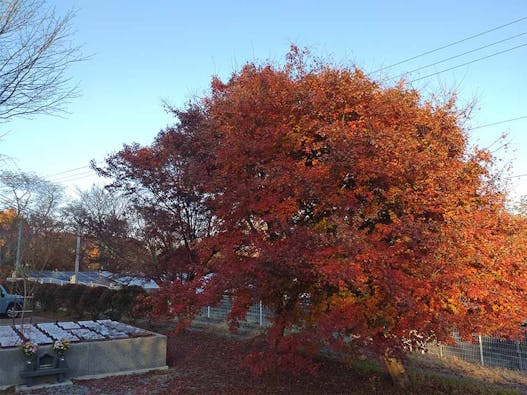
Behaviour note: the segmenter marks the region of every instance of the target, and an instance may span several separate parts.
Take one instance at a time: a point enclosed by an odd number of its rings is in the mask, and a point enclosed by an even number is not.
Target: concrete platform
[[[71,380],[67,380],[62,382],[53,384],[39,384],[31,386],[24,385],[20,385],[16,387],[16,391],[17,393],[25,391],[41,389],[47,389],[66,386],[73,385],[73,382]]]
[[[106,321],[105,325],[112,329],[120,328],[128,332],[127,337],[112,338],[112,334],[122,333],[115,330],[109,334],[99,330],[98,335],[104,339],[92,340],[81,339],[81,335],[91,337],[84,334],[89,330],[96,332],[97,325],[84,321],[80,323],[57,323],[58,327],[63,326],[65,332],[76,333],[79,339],[71,342],[70,348],[66,353],[65,358],[70,369],[66,375],[66,379],[79,378],[94,376],[103,376],[166,368],[166,336],[118,323]],[[24,384],[24,380],[20,378],[20,372],[25,366],[24,357],[19,345],[0,347],[0,390],[11,386]],[[39,352],[42,353],[51,350],[51,342],[44,339],[46,335],[53,339],[53,334],[43,332],[40,337],[45,344],[41,344]],[[34,336],[39,327],[33,327],[26,336]],[[12,328],[15,332],[20,333],[16,328]]]

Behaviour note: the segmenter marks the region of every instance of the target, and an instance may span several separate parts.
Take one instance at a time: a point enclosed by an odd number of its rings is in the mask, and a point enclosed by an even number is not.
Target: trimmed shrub
[[[106,290],[102,287],[85,287],[84,291],[79,301],[79,309],[83,311],[83,316],[87,315],[89,319],[93,320],[97,320],[101,316],[104,311],[104,307],[99,304],[101,294]]]
[[[40,306],[41,311],[54,313],[60,310],[64,310],[74,319],[85,319],[94,320],[104,318],[109,318],[115,320],[119,320],[124,317],[133,319],[134,313],[134,308],[137,303],[137,296],[147,294],[141,287],[134,286],[124,287],[118,291],[103,287],[89,287],[84,285],[68,284],[62,286],[54,284],[35,284],[34,297],[35,305]]]
[[[59,307],[59,303],[57,295],[60,289],[60,286],[55,284],[37,284],[35,288],[34,295],[34,302],[35,306],[40,306],[41,311],[53,312],[53,313],[57,312]]]

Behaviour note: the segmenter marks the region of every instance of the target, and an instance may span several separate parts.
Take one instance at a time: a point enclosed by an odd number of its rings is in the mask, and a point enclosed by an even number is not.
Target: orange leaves
[[[17,214],[16,209],[9,209],[1,211],[0,212],[0,225],[8,224],[15,220],[17,216]]]
[[[174,141],[183,141],[188,150],[178,151],[177,176],[191,182],[191,191],[198,191],[211,213],[214,229],[195,242],[207,270],[214,271],[218,279],[210,293],[244,295],[243,303],[237,303],[236,316],[241,317],[251,301],[261,300],[276,312],[276,325],[282,325],[269,333],[275,341],[288,329],[307,331],[321,344],[334,343],[336,333],[355,336],[378,350],[403,349],[403,334],[434,335],[441,340],[456,326],[465,333],[482,328],[483,311],[487,330],[512,329],[516,322],[504,318],[527,316],[527,305],[522,287],[526,282],[527,226],[505,210],[503,197],[488,180],[491,155],[484,151],[469,152],[453,96],[446,104],[424,102],[419,93],[400,84],[394,87],[382,87],[358,70],[336,67],[292,48],[285,66],[248,64],[224,83],[214,77],[210,95],[197,104],[177,113],[181,124],[172,132]],[[144,154],[136,149],[136,158],[147,170],[155,165],[155,158],[170,158],[174,144],[165,144]],[[213,245],[215,260],[209,259]]]
[[[211,89],[213,93],[220,92],[221,92],[227,87],[218,77],[214,76],[211,81]]]
[[[0,212],[0,248],[7,244],[6,237],[9,229],[13,227],[16,223],[17,216],[17,210],[13,208],[11,209],[7,209]]]

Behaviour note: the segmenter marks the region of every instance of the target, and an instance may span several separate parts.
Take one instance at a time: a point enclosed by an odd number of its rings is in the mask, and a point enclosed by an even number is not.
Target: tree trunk
[[[385,353],[384,360],[385,364],[389,374],[394,384],[403,389],[408,388],[410,383],[409,378],[404,368],[403,363],[399,359],[392,357]]]

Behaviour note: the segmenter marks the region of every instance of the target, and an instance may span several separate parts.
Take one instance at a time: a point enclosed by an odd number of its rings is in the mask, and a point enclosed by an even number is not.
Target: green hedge
[[[34,304],[40,311],[53,313],[63,311],[69,316],[74,319],[82,319],[93,320],[110,318],[108,319],[119,320],[123,318],[133,319],[135,316],[135,307],[137,303],[137,297],[146,293],[141,287],[135,286],[124,287],[118,290],[114,290],[103,287],[89,287],[84,285],[68,284],[62,286],[54,284],[36,284],[34,290]]]

